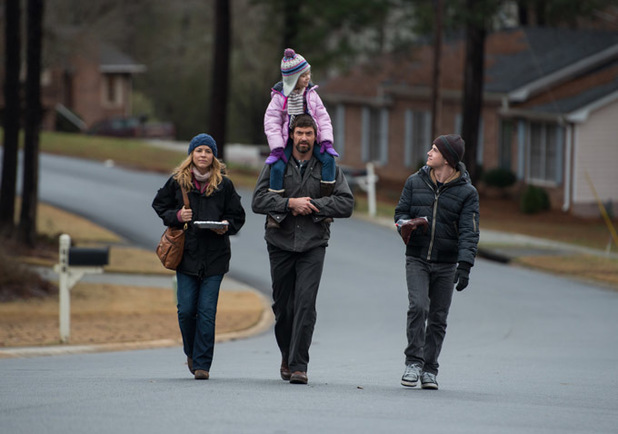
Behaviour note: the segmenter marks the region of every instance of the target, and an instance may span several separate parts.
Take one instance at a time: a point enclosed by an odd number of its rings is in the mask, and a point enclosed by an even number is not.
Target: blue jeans
[[[335,158],[330,154],[326,152],[320,154],[320,146],[316,143],[314,146],[313,154],[322,164],[322,181],[331,182],[335,180],[336,168]],[[283,183],[286,164],[282,159],[280,159],[271,165],[270,178],[270,189],[279,191],[283,189]],[[285,154],[288,159],[291,157],[293,145],[289,139],[285,150]]]
[[[446,263],[434,263],[410,256],[406,256],[406,275],[409,303],[407,315],[407,333],[408,345],[405,350],[406,364],[415,363],[420,365],[424,370],[437,376],[439,367],[438,360],[444,339],[447,325],[447,318],[451,303],[454,287],[454,277],[456,269],[456,264]]]
[[[193,360],[193,369],[210,371],[214,352],[215,332],[215,323],[218,298],[223,275],[208,276],[202,279],[197,277],[177,272],[177,305],[178,319],[183,342],[184,353]]]

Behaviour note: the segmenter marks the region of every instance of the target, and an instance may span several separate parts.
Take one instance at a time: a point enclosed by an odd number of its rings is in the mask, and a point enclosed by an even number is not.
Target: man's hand
[[[309,197],[302,197],[300,198],[289,198],[288,203],[288,207],[291,211],[294,216],[299,215],[306,215],[310,214],[314,212],[319,212],[319,209],[310,201],[313,200]]]
[[[426,232],[428,228],[428,223],[427,219],[423,217],[418,217],[420,218],[415,218],[410,220],[402,224],[400,234],[405,244],[407,245],[409,241],[413,231],[420,227],[423,229],[423,233],[427,233]]]
[[[468,286],[469,280],[469,273],[471,268],[471,264],[464,262],[460,262],[457,269],[455,274],[454,283],[457,284],[456,289],[458,291],[462,291]]]

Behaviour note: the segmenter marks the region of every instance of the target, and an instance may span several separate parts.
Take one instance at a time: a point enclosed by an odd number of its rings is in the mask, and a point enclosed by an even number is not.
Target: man
[[[407,333],[408,345],[404,351],[406,367],[401,382],[402,386],[415,387],[419,380],[423,389],[437,389],[438,359],[446,331],[447,319],[455,282],[457,291],[465,289],[468,284],[470,270],[474,264],[479,237],[479,202],[478,195],[461,160],[464,154],[465,144],[460,135],[440,135],[433,143],[425,166],[406,180],[399,202],[395,210],[394,219],[406,246],[406,276],[408,291]]]
[[[280,370],[281,378],[291,383],[304,384],[308,383],[307,372],[310,346],[316,320],[316,299],[322,272],[325,253],[330,234],[330,223],[333,218],[349,217],[353,212],[354,199],[346,180],[341,171],[337,169],[333,192],[321,198],[320,185],[322,165],[317,158],[313,157],[317,128],[311,115],[303,114],[295,117],[291,130],[293,146],[288,160],[284,177],[284,194],[269,190],[270,165],[265,165],[260,175],[253,195],[252,208],[255,213],[265,214],[275,219],[280,227],[266,224],[265,238],[270,261],[273,295],[273,310],[275,317],[275,335],[282,357]]]

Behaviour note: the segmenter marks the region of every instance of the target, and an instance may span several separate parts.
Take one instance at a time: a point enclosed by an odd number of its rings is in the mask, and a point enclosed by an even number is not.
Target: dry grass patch
[[[152,251],[138,248],[123,246],[111,246],[110,251],[110,258],[109,265],[104,268],[106,272],[146,274],[156,274],[173,275],[176,273],[163,267],[154,250]]]
[[[48,236],[57,240],[60,235],[65,233],[70,235],[74,243],[85,244],[98,243],[111,244],[125,241],[114,233],[83,218],[43,203],[39,203],[37,210],[37,232],[42,235]]]
[[[132,342],[167,339],[181,341],[173,292],[169,290],[102,284],[79,283],[71,290],[71,344],[83,344]],[[10,347],[59,344],[58,295],[43,299],[34,299],[14,301],[0,304],[0,346]],[[218,334],[245,330],[257,324],[261,318],[263,306],[259,295],[248,291],[221,291],[216,325]]]
[[[517,263],[533,268],[562,275],[594,280],[609,285],[618,290],[618,260],[611,258],[605,258],[587,255],[575,255],[573,256],[543,256],[521,257],[516,260]]]

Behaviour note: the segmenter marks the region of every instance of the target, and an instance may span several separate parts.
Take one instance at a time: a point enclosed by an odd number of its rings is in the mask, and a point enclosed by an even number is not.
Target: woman
[[[179,325],[183,340],[183,346],[189,368],[196,379],[208,379],[214,351],[215,325],[216,311],[220,286],[224,274],[228,271],[231,254],[229,236],[237,233],[245,222],[245,212],[231,180],[224,175],[225,167],[216,157],[217,147],[213,138],[207,134],[199,134],[192,139],[189,145],[187,158],[179,165],[163,187],[158,192],[152,204],[155,210],[166,226],[181,227],[187,224],[183,257],[177,269],[177,304]],[[194,221],[220,221],[228,224],[220,228],[201,229],[193,225]],[[188,194],[190,209],[184,208],[181,185]]]

